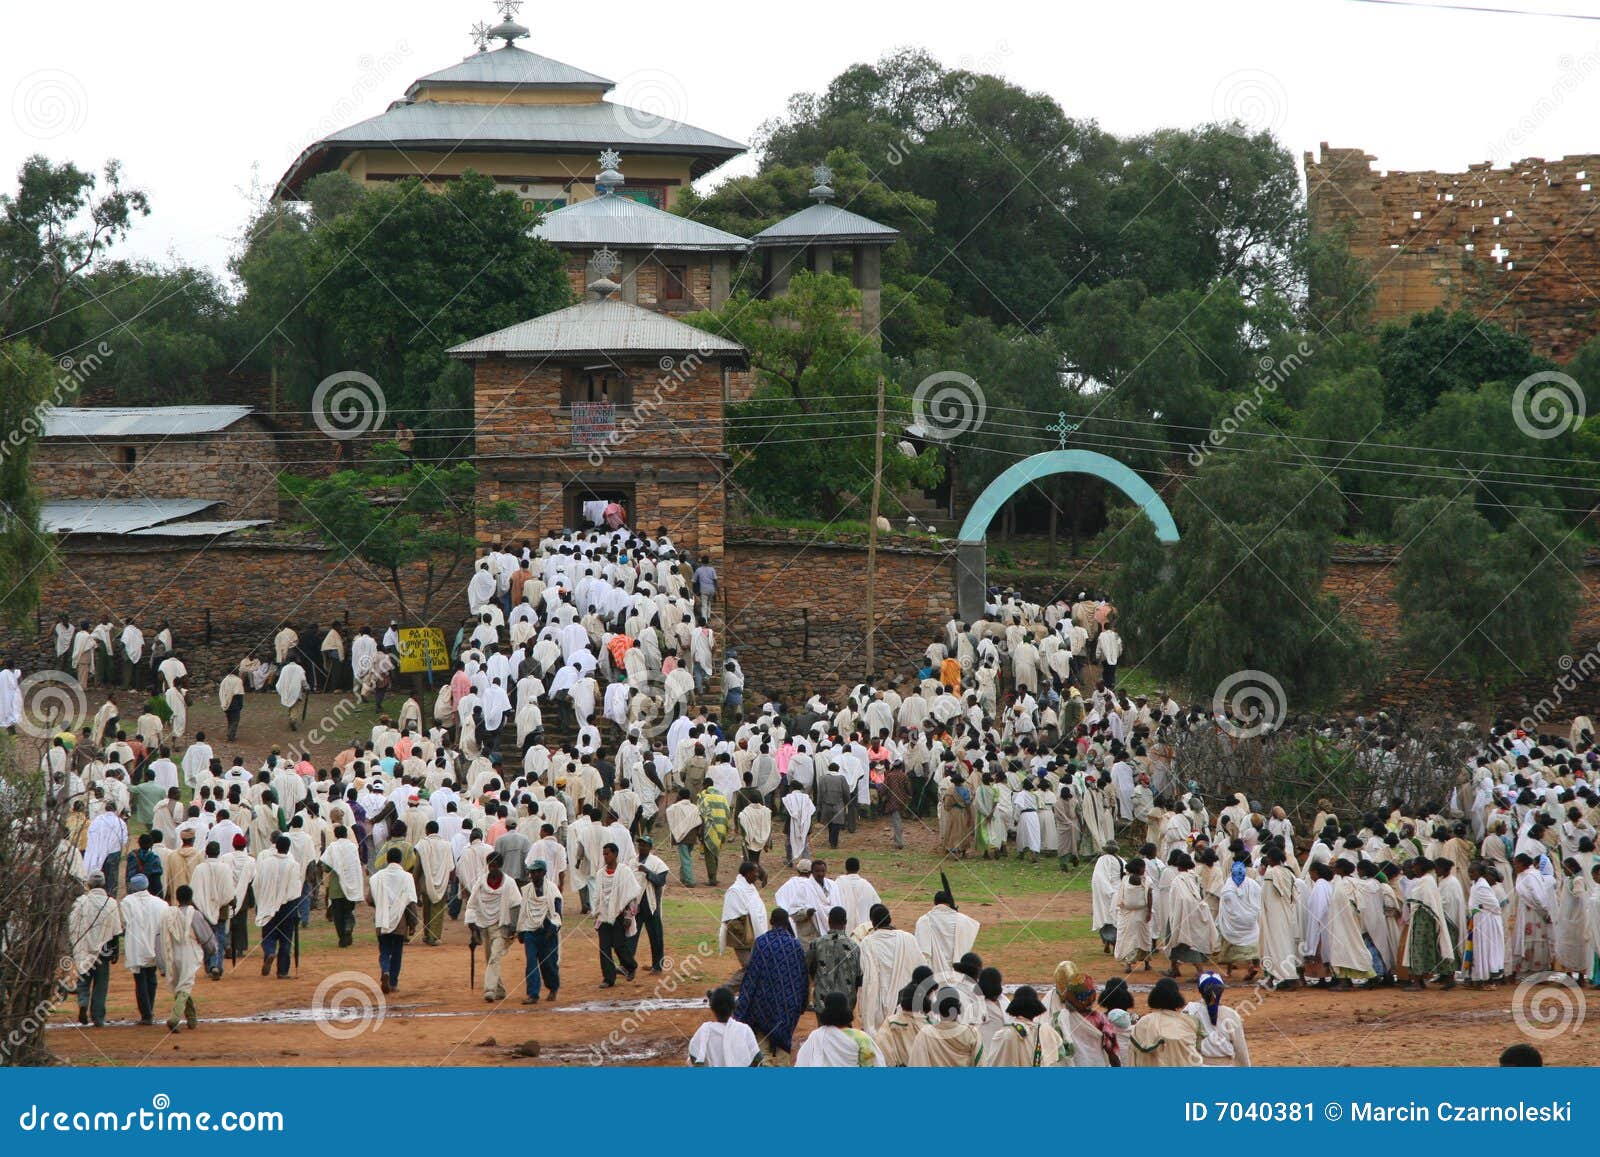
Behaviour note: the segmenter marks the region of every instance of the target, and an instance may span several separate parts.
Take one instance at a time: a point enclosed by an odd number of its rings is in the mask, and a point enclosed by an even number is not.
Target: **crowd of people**
[[[558,998],[565,926],[576,916],[592,923],[604,988],[663,966],[662,899],[667,887],[724,889],[717,942],[739,962],[690,1049],[691,1063],[872,1065],[1249,1064],[1241,1018],[1222,1001],[1232,977],[1277,988],[1481,984],[1553,971],[1600,984],[1600,875],[1594,854],[1600,759],[1587,718],[1555,739],[1497,725],[1445,800],[1324,801],[1307,831],[1295,832],[1296,802],[1204,797],[1182,767],[1187,736],[1233,732],[1212,709],[1118,689],[1123,649],[1113,604],[1085,593],[1040,607],[1011,592],[993,592],[983,620],[949,623],[912,672],[819,691],[792,709],[772,700],[746,710],[738,659],[716,656],[714,568],[679,554],[665,531],[644,538],[619,525],[489,551],[476,563],[449,674],[430,695],[407,694],[362,737],[223,762],[201,732],[186,740],[184,666],[166,630],[149,676],[172,710],[121,718],[114,684],[144,686],[143,651],[101,669],[96,631],[74,632],[63,653],[77,659],[79,633],[90,637],[87,676],[110,686],[93,718],[52,738],[42,764],[70,820],[66,854],[86,886],[69,922],[81,1022],[101,1024],[113,957],[133,973],[141,1021],[153,1023],[158,973],[174,995],[167,1027],[196,1026],[195,982],[250,953],[253,927],[263,975],[289,976],[299,928],[324,909],[343,946],[354,945],[358,907],[371,908],[382,989],[399,990],[408,942],[439,943],[446,918],[469,928],[485,1001],[502,1002],[519,945],[525,1004]],[[980,928],[944,888],[910,933],[899,929],[855,857],[826,858],[870,814],[904,847],[907,822],[936,828],[936,853],[953,858],[1055,857],[1064,871],[1089,870],[1092,923],[1110,974],[1098,985],[1077,962],[1062,961],[1050,985],[1009,987],[972,952]],[[278,631],[267,675],[254,655],[218,682],[232,739],[246,690],[275,690],[291,729],[314,687],[383,698],[399,640],[388,634]],[[1140,1011],[1124,975],[1164,964]],[[1378,720],[1361,722],[1346,739],[1384,734]],[[817,1024],[795,1049],[799,1021],[809,1009]]]

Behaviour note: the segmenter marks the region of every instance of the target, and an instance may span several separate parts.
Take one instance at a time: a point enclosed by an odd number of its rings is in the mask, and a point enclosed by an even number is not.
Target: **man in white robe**
[[[926,914],[919,918],[915,926],[915,939],[927,963],[938,975],[947,972],[964,955],[971,950],[980,929],[979,921],[957,910],[948,894],[940,891],[935,897],[934,907]]]
[[[846,929],[853,933],[868,925],[870,909],[881,902],[881,897],[873,885],[860,875],[860,860],[855,857],[848,857],[845,862],[845,872],[834,880],[847,915]]]
[[[876,902],[869,910],[868,922],[870,929],[859,940],[862,981],[858,1001],[862,1025],[873,1034],[897,1010],[900,992],[911,980],[914,969],[928,962],[914,934],[893,928],[888,907]]]
[[[275,687],[281,704],[285,708],[289,730],[298,730],[294,715],[294,709],[297,705],[301,706],[301,718],[304,719],[309,709],[309,698],[306,693],[307,683],[305,670],[299,663],[290,661],[281,665]]]

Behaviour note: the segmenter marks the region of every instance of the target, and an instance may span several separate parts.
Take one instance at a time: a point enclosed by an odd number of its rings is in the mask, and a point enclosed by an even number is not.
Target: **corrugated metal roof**
[[[749,248],[751,242],[739,236],[645,204],[628,197],[609,194],[581,201],[548,212],[532,233],[556,245],[685,250],[741,251]]]
[[[44,414],[44,437],[100,438],[178,435],[220,432],[254,412],[253,407],[237,405],[210,406],[122,407],[54,407]]]
[[[460,102],[423,101],[397,104],[382,114],[335,132],[318,143],[326,145],[365,145],[418,146],[428,144],[465,148],[475,145],[549,145],[594,147],[626,146],[634,152],[674,152],[693,151],[730,156],[746,151],[743,144],[701,129],[607,101],[578,104],[484,104]]]
[[[555,87],[596,87],[608,90],[614,87],[614,81],[509,44],[495,49],[476,53],[457,64],[419,78],[407,89],[406,96],[412,96],[425,85],[465,85]]]
[[[804,243],[848,242],[889,244],[899,236],[899,231],[833,204],[821,203],[811,205],[756,234],[752,240],[757,247]]]
[[[122,535],[190,516],[220,505],[217,501],[197,499],[155,499],[141,497],[137,498],[58,500],[41,503],[40,526],[45,532],[60,533]]]
[[[663,314],[614,299],[586,301],[462,343],[446,351],[454,357],[471,358],[494,354],[512,356],[605,353],[701,353],[725,357],[745,354],[742,345],[693,327]]]
[[[258,526],[269,525],[272,520],[253,519],[249,520],[183,521],[165,523],[129,532],[133,536],[169,537],[215,537]]]

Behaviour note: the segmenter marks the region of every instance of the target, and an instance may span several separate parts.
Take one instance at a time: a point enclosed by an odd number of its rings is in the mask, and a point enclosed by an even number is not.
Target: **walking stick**
[[[476,926],[469,925],[470,932],[469,943],[469,989],[475,989],[475,950],[479,940],[479,932]]]

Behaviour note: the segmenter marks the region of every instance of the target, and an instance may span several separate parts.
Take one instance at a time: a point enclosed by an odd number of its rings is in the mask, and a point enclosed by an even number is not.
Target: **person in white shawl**
[[[708,1003],[714,1019],[699,1026],[688,1045],[688,1064],[693,1067],[727,1067],[742,1068],[760,1066],[763,1058],[761,1047],[752,1029],[747,1024],[731,1018],[737,1001],[731,988],[722,986],[708,992]]]
[[[307,688],[306,672],[298,662],[290,661],[281,665],[275,687],[281,705],[285,708],[289,730],[298,730],[293,714],[295,706],[303,704],[301,714],[303,719],[308,710],[309,700],[305,693]]]
[[[335,828],[335,837],[323,852],[319,861],[330,873],[328,906],[330,922],[334,925],[340,947],[352,946],[355,927],[355,908],[365,897],[365,874],[361,863],[359,847],[343,824]]]
[[[140,1025],[153,1024],[162,928],[165,914],[171,906],[164,900],[149,893],[147,877],[136,875],[129,882],[129,892],[120,902],[124,933],[122,961],[133,976]]]
[[[768,918],[763,899],[755,885],[760,870],[752,863],[742,863],[735,879],[724,895],[718,934],[718,951],[726,951],[732,946],[740,965],[727,984],[736,991],[746,969],[755,940],[769,930]]]
[[[288,837],[280,834],[275,838],[273,846],[262,851],[256,858],[254,885],[257,925],[262,928],[262,976],[268,975],[275,954],[277,959],[277,974],[280,979],[288,978],[294,928],[304,882],[304,866],[290,854],[291,843]]]
[[[421,910],[424,944],[435,945],[441,942],[448,889],[454,870],[454,858],[449,844],[439,833],[438,820],[428,820],[425,826],[425,833],[413,848],[416,854],[415,872]]]
[[[795,782],[782,800],[787,820],[787,848],[786,863],[790,863],[807,857],[810,831],[816,812],[815,804],[802,786]]]
[[[1336,876],[1329,907],[1328,932],[1330,948],[1330,962],[1335,974],[1334,988],[1350,989],[1356,980],[1370,980],[1376,975],[1371,954],[1366,943],[1361,911],[1361,891],[1349,860],[1339,859],[1335,865]]]
[[[214,933],[210,925],[192,904],[192,893],[189,885],[181,885],[174,897],[177,904],[164,914],[161,933],[160,966],[175,1000],[166,1023],[169,1032],[178,1033],[181,1019],[192,1030],[198,1027],[197,1009],[192,994],[199,970],[212,950]]]
[[[858,934],[862,982],[858,997],[861,1023],[873,1032],[898,1009],[899,992],[909,983],[916,968],[928,963],[915,935],[893,927],[888,907],[878,902],[869,909],[870,929]]]
[[[1185,852],[1173,852],[1171,882],[1168,892],[1165,916],[1166,938],[1164,946],[1172,966],[1167,975],[1177,977],[1181,963],[1195,963],[1198,974],[1201,965],[1209,961],[1217,946],[1216,925],[1200,887],[1193,860]]]
[[[408,910],[419,901],[414,877],[401,866],[404,854],[400,847],[389,847],[385,865],[369,878],[371,901],[374,911],[374,927],[378,941],[381,991],[386,994],[397,990],[406,936],[405,922]]]
[[[1245,962],[1250,966],[1244,982],[1252,981],[1257,974],[1260,957],[1260,920],[1262,887],[1259,881],[1250,877],[1243,861],[1235,861],[1230,870],[1230,877],[1222,884],[1218,897],[1217,926],[1220,939],[1218,958],[1231,978],[1235,963]]]
[[[1096,861],[1091,880],[1091,899],[1092,903],[1091,924],[1100,936],[1105,954],[1111,954],[1116,942],[1117,899],[1124,870],[1124,865],[1114,843],[1107,842],[1102,845],[1102,853]]]
[[[868,1033],[852,1027],[853,1017],[848,998],[844,993],[830,992],[825,995],[822,1009],[817,1013],[818,1025],[808,1036],[795,1055],[795,1067],[832,1067],[851,1068],[884,1067],[882,1051]]]
[[[971,950],[981,927],[979,921],[955,908],[953,899],[948,892],[940,891],[934,898],[934,907],[917,921],[915,928],[915,939],[928,964],[938,975],[948,972],[959,959]]]
[[[1504,974],[1506,955],[1505,924],[1501,902],[1489,882],[1485,864],[1476,861],[1469,868],[1471,887],[1468,903],[1469,934],[1464,963],[1469,983],[1474,985],[1496,981]]]
[[[772,810],[760,802],[747,804],[738,811],[737,821],[746,858],[759,863],[761,853],[770,846],[772,833]]]
[[[117,899],[105,891],[105,875],[96,870],[89,875],[87,892],[75,898],[68,917],[69,946],[73,965],[78,978],[76,987],[80,1025],[90,1023],[91,1017],[96,1028],[104,1025],[112,952],[116,940],[124,931],[122,915]]]
[[[1454,950],[1432,866],[1428,861],[1417,859],[1408,863],[1406,871],[1412,882],[1406,897],[1406,925],[1400,963],[1410,972],[1409,988],[1421,989],[1429,977],[1436,976],[1446,988],[1453,987]]]
[[[875,887],[860,874],[860,860],[855,857],[848,857],[845,862],[845,872],[834,880],[838,889],[840,901],[847,914],[846,928],[853,932],[867,924],[871,909],[882,901]]]
[[[1267,850],[1267,866],[1262,879],[1260,926],[1261,965],[1268,979],[1278,988],[1289,988],[1299,984],[1303,964],[1302,945],[1302,919],[1296,874],[1287,866],[1284,851],[1274,845]]]
[[[11,666],[11,660],[0,661],[0,728],[10,729],[22,721],[23,703],[20,687],[21,677],[21,669]]]

